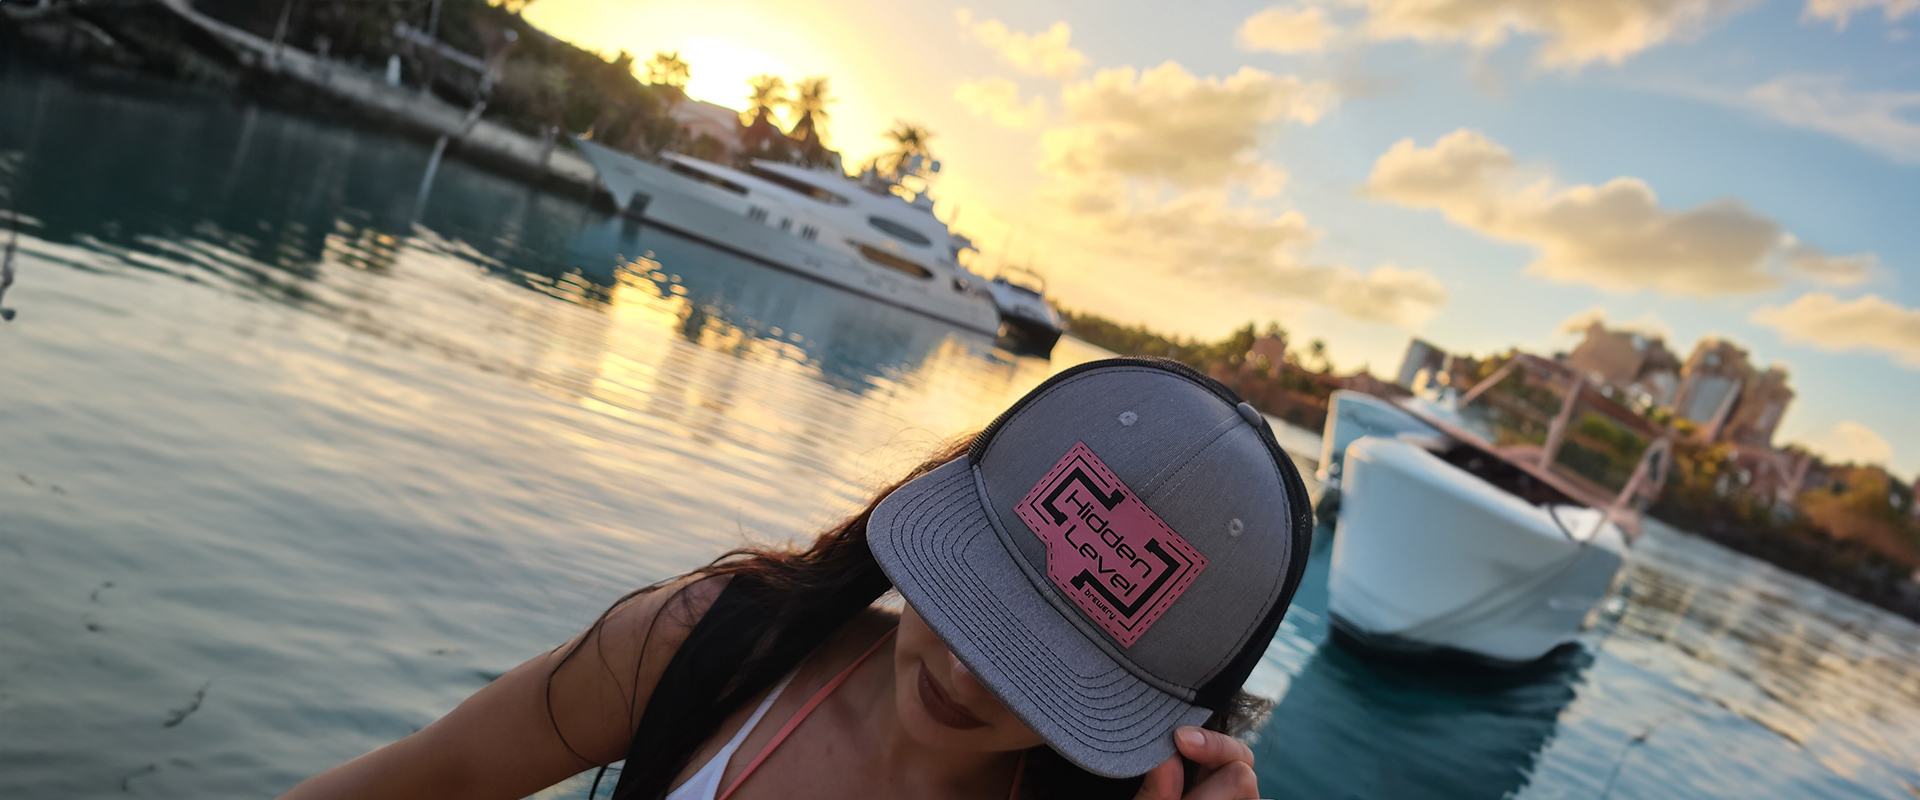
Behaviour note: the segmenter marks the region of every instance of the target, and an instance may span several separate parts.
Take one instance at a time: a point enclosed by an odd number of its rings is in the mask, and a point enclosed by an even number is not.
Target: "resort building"
[[[1417,338],[1410,341],[1401,367],[1395,382],[1404,389],[1417,390],[1416,380],[1423,370],[1430,376],[1436,375],[1444,369],[1448,357],[1445,351],[1428,342]]]
[[[1731,441],[1749,448],[1772,449],[1772,438],[1796,393],[1788,386],[1789,375],[1783,366],[1775,365],[1763,370],[1755,370],[1746,351],[1729,342],[1709,338],[1699,343],[1685,364],[1673,407],[1677,415],[1698,425],[1702,439],[1710,441]]]
[[[1726,340],[1706,339],[1698,343],[1683,368],[1673,407],[1678,417],[1691,421],[1702,430],[1702,439],[1715,440],[1741,391],[1753,373],[1746,351]]]
[[[1671,405],[1679,385],[1680,360],[1666,347],[1663,339],[1629,331],[1610,330],[1598,321],[1587,328],[1583,342],[1564,360],[1567,365],[1584,373],[1597,385],[1608,388],[1620,399],[1643,410]]]
[[[1268,334],[1255,339],[1248,353],[1248,361],[1258,363],[1263,360],[1269,377],[1276,376],[1285,364],[1287,340],[1283,334]]]
[[[690,141],[699,139],[703,135],[708,135],[719,141],[729,156],[741,150],[740,135],[740,112],[717,104],[698,100],[687,99],[672,106],[670,116],[685,132],[685,138]]]
[[[1796,393],[1787,386],[1788,376],[1783,366],[1776,365],[1749,378],[1725,426],[1723,437],[1745,446],[1771,449],[1775,431]]]

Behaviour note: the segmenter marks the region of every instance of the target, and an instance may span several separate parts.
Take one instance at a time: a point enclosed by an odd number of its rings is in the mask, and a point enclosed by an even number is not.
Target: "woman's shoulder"
[[[623,642],[650,653],[662,650],[672,653],[719,599],[733,580],[731,576],[716,576],[685,576],[633,595],[610,610],[601,622],[603,637],[616,642]]]

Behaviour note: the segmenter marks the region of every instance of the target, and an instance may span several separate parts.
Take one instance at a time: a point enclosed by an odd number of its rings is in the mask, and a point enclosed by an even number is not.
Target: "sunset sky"
[[[541,0],[526,13],[534,24],[592,50],[679,51],[692,67],[691,95],[739,108],[752,74],[832,78],[831,143],[855,161],[883,148],[880,132],[898,118],[930,126],[942,161],[939,214],[983,245],[986,272],[1007,255],[1042,269],[1063,305],[1210,338],[1248,321],[1278,320],[1301,342],[1323,336],[1338,367],[1394,371],[1410,334],[1461,352],[1567,349],[1578,340],[1566,330],[1591,317],[1663,334],[1682,358],[1703,335],[1735,339],[1761,364],[1785,363],[1798,396],[1776,442],[1802,441],[1835,458],[1887,461],[1908,478],[1920,469],[1920,46],[1920,0],[1581,0],[1372,0],[1151,6],[1075,1],[942,3]]]

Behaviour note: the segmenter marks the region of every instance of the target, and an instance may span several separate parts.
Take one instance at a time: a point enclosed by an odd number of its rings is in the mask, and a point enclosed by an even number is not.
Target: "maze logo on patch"
[[[1016,513],[1046,545],[1048,578],[1096,623],[1124,647],[1129,647],[1155,623],[1207,565],[1206,559],[1144,504],[1082,441],[1076,444],[1016,505]]]

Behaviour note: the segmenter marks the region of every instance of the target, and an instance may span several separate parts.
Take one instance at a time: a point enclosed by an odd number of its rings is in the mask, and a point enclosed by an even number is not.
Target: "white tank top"
[[[716,800],[721,789],[725,771],[733,755],[747,737],[751,733],[793,678],[795,674],[789,673],[772,690],[740,728],[738,732],[691,777],[668,794],[664,800]]]

